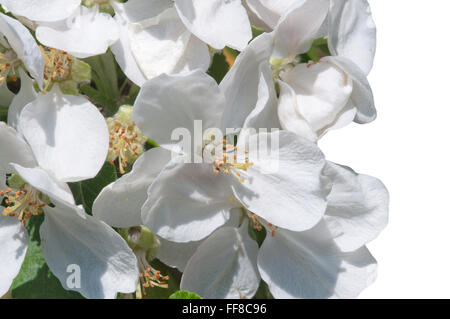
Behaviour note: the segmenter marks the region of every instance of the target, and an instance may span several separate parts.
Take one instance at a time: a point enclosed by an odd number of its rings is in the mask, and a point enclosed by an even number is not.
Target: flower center
[[[69,78],[71,69],[74,59],[71,55],[64,51],[58,50],[52,48],[48,50],[44,49],[41,45],[41,50],[44,56],[45,61],[44,76],[44,81],[45,83],[44,88],[44,92],[50,86],[52,82],[60,82],[65,80]]]
[[[43,209],[47,204],[43,201],[41,192],[35,189],[26,183],[22,188],[14,192],[10,187],[5,190],[0,190],[0,198],[6,197],[5,200],[7,207],[3,209],[3,216],[18,217],[19,221],[21,221],[23,226],[25,226],[27,220],[36,215],[40,215],[43,213]]]
[[[16,54],[13,50],[9,49],[3,49],[5,50],[1,50],[0,55],[0,83],[6,80],[11,73],[13,81],[16,81],[17,79],[14,68],[17,66],[20,60],[18,59]]]
[[[134,122],[129,123],[125,123],[118,118],[114,117],[115,118],[108,118],[107,123],[110,130],[110,139],[108,157],[108,159],[112,165],[116,159],[118,159],[120,172],[121,174],[125,174],[125,168],[136,160],[144,151],[144,145],[147,139],[141,132]]]
[[[292,69],[298,64],[301,62],[299,57],[297,55],[296,57],[290,58],[286,58],[282,59],[274,58],[271,59],[270,62],[272,69],[273,74],[273,78],[278,79],[279,79],[281,74]]]
[[[248,168],[255,164],[249,161],[248,150],[244,148],[245,158],[243,162],[238,162],[238,147],[228,143],[226,139],[222,139],[222,146],[214,144],[214,141],[206,145],[203,152],[203,158],[212,162],[214,174],[218,175],[221,173],[227,175],[231,174],[237,178],[242,182],[246,181],[241,174],[242,172],[246,172]]]

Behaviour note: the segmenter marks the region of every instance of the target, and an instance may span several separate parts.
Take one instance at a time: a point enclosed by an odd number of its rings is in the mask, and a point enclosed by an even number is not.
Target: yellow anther
[[[226,176],[231,172],[239,181],[244,182],[245,180],[238,171],[246,171],[249,167],[253,166],[253,163],[250,163],[248,156],[248,150],[244,150],[246,155],[244,163],[238,162],[238,154],[237,156],[238,147],[233,145],[227,144],[226,139],[222,139],[222,148],[223,154],[220,160],[216,159],[213,161],[214,171],[216,175],[222,171]]]
[[[40,192],[28,185],[24,185],[27,188],[13,192],[11,188],[4,190],[0,190],[0,197],[4,197],[6,194],[5,203],[8,206],[4,208],[2,213],[4,216],[17,217],[19,221],[21,221],[23,226],[25,226],[27,220],[34,216],[39,215],[43,213],[43,209],[46,205],[40,197]]]

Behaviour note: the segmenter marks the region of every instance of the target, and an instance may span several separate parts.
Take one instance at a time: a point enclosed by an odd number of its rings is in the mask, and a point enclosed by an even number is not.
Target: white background
[[[358,172],[375,176],[381,179],[389,189],[391,198],[389,225],[376,240],[369,244],[369,248],[379,263],[378,277],[376,282],[361,294],[361,298],[450,298],[450,72],[450,0],[370,0],[371,7],[378,31],[377,55],[373,71],[369,77],[375,97],[378,114],[377,121],[366,125],[353,124],[349,127],[328,133],[319,143],[329,160],[349,166]]]

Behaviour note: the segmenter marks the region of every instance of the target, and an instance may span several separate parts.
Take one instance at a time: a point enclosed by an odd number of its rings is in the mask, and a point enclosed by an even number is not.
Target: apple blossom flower
[[[236,112],[232,118],[225,113],[227,102],[223,93],[212,78],[198,70],[185,75],[162,75],[148,82],[144,85],[133,109],[133,119],[146,136],[150,136],[163,147],[151,149],[139,157],[134,165],[133,170],[105,188],[94,202],[93,209],[94,216],[115,227],[125,228],[143,224],[162,238],[180,242],[199,240],[206,237],[229,220],[231,209],[243,205],[276,224],[294,230],[304,230],[312,227],[322,218],[327,190],[321,177],[321,172],[325,163],[322,154],[315,145],[293,134],[286,132],[259,133],[249,137],[250,143],[263,143],[265,137],[269,140],[280,139],[280,148],[277,153],[265,158],[265,162],[260,162],[256,159],[251,162],[245,152],[234,159],[234,148],[220,141],[203,140],[203,150],[195,152],[205,163],[184,163],[186,155],[174,156],[171,150],[174,143],[171,139],[172,130],[182,126],[193,133],[194,118],[202,120],[205,129],[217,127],[258,127],[262,123],[276,124],[274,108],[276,102],[275,91],[268,84],[271,79],[270,68],[261,71],[260,83],[253,93],[247,90],[242,97],[242,82],[236,81],[233,88],[227,88],[229,103],[240,102],[239,97],[254,106],[250,114]],[[279,171],[265,174],[264,170],[269,163],[279,161]],[[223,156],[213,155],[212,149],[222,149],[223,146],[232,153],[222,154],[227,157],[226,164]],[[242,135],[237,148],[245,149],[246,136]],[[284,213],[274,213],[273,207]],[[190,195],[188,190],[195,191],[195,195]]]
[[[252,37],[251,28],[247,13],[240,0],[233,0],[229,1],[217,0],[204,1],[198,0],[155,0],[151,1],[143,0],[131,0],[123,4],[115,4],[116,18],[120,26],[120,40],[111,47],[117,61],[126,75],[135,83],[140,86],[147,80],[164,73],[172,74],[191,71],[198,68],[206,71],[210,64],[210,54],[208,46],[214,49],[222,49],[226,46],[239,50],[243,50]]]
[[[200,108],[203,101],[216,101],[224,105],[223,97],[221,91],[225,92],[226,98],[230,104],[238,104],[242,105],[240,112],[234,112],[232,117],[225,116],[226,112],[220,109],[220,104],[212,112],[205,108],[205,112],[218,113],[213,116],[218,120],[220,113],[223,113],[223,127],[238,127],[243,125],[248,117],[253,126],[257,126],[256,116],[259,115],[264,126],[276,128],[278,124],[275,112],[271,112],[275,107],[276,101],[275,92],[268,84],[271,76],[270,69],[264,69],[256,75],[261,80],[249,81],[245,78],[230,82],[228,86],[224,86],[219,89],[212,79],[199,71],[194,71],[189,75],[180,75],[176,76],[162,75],[151,82],[162,86],[167,78],[174,82],[181,88],[187,82],[195,92],[199,93],[197,102],[192,96],[186,101],[191,101],[191,108],[196,106]],[[175,161],[173,153],[162,147],[150,149],[138,157],[130,172],[122,176],[116,181],[104,188],[95,201],[93,207],[93,214],[113,227],[126,228],[142,225],[141,209],[147,198],[147,190],[165,166],[169,165],[171,161]],[[159,143],[170,140],[172,126],[181,127],[188,124],[192,126],[192,120],[182,119],[184,123],[179,123],[173,115],[183,111],[184,99],[190,96],[190,92],[185,91],[175,103],[170,103],[165,112],[160,114],[165,116],[161,118],[155,113],[152,120],[158,122],[158,126],[149,132],[153,134],[152,139]],[[143,118],[136,123],[131,119],[128,108],[116,116],[123,122],[127,123],[149,138],[139,123],[141,123],[146,127],[152,125]],[[151,95],[150,90],[144,87],[133,108],[134,112],[138,103],[143,105],[147,98],[142,94]],[[163,132],[156,134],[155,130],[161,126],[165,128]],[[110,133],[112,139],[116,139],[114,130]],[[197,89],[195,85],[196,80],[200,83]],[[165,85],[169,91],[170,83]],[[173,95],[172,91],[168,93],[168,97]],[[253,110],[254,117],[249,118]],[[120,152],[126,149],[116,148]],[[141,111],[147,111],[143,106]],[[133,117],[136,121],[136,113]]]
[[[73,197],[67,183],[92,178],[98,173],[105,160],[108,147],[108,130],[104,119],[95,106],[82,97],[61,94],[56,88],[45,95],[39,94],[36,99],[23,108],[16,124],[17,130],[0,121],[0,147],[2,151],[0,155],[0,197],[5,199],[6,206],[0,219],[0,233],[6,248],[1,250],[4,271],[1,276],[0,296],[7,291],[12,281],[17,274],[23,261],[28,243],[26,231],[23,227],[31,217],[45,213],[45,219],[40,229],[43,253],[50,268],[66,289],[74,289],[89,298],[114,298],[117,292],[134,292],[137,282],[137,270],[136,259],[122,238],[112,229],[104,223],[86,214],[82,209],[75,206]],[[81,270],[81,287],[67,287],[67,266],[77,264]]]
[[[322,154],[316,146],[302,138],[286,131],[262,132],[247,135],[245,128],[260,127],[256,123],[266,116],[270,118],[274,114],[266,114],[274,105],[274,91],[266,82],[271,79],[267,69],[262,73],[258,100],[251,115],[244,117],[241,113],[229,118],[225,106],[233,100],[226,100],[223,93],[212,78],[197,70],[185,75],[162,75],[147,82],[142,88],[133,110],[133,118],[146,136],[150,136],[163,147],[173,149],[175,143],[171,140],[174,129],[181,128],[194,133],[195,120],[201,120],[205,134],[199,149],[194,149],[195,163],[187,161],[187,148],[166,165],[148,190],[148,198],[142,209],[142,218],[144,225],[163,238],[177,242],[195,241],[206,237],[230,218],[230,210],[241,205],[277,225],[298,231],[311,228],[321,219],[325,210],[327,189],[325,182],[320,175],[325,163]],[[216,129],[214,138],[207,134],[211,128],[238,128],[237,118],[243,119],[240,125],[243,128],[234,147],[225,137],[220,139]],[[279,142],[279,148],[260,157],[246,151],[246,145],[262,150],[264,145],[274,145]],[[235,82],[235,94],[239,94],[240,83]],[[252,92],[246,92],[250,97]]]

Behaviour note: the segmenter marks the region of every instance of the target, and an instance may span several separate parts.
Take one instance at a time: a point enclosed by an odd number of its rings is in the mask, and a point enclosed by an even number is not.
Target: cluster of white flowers
[[[169,278],[151,266],[153,257],[183,273],[179,287],[207,298],[253,298],[263,282],[275,298],[354,298],[376,278],[376,262],[365,246],[386,227],[388,216],[388,192],[379,180],[326,160],[317,143],[324,134],[353,122],[368,123],[377,117],[367,76],[373,65],[377,33],[367,0],[0,0],[4,14],[0,12],[0,105],[8,107],[7,122],[0,122],[0,197],[3,213],[0,217],[0,297],[8,291],[25,258],[28,242],[27,224],[38,215],[45,215],[40,230],[42,250],[49,268],[66,289],[77,291],[87,298],[115,298],[118,293],[142,295],[153,287],[167,287]],[[124,104],[113,117],[105,113],[102,104],[80,91],[81,85],[90,85],[91,77],[97,76],[96,86],[106,79],[91,71],[88,59],[106,54],[109,49],[126,77],[125,85],[138,87],[139,92],[133,106]],[[85,213],[86,207],[77,206],[69,184],[95,178],[107,161],[115,166],[120,177],[101,191],[92,206],[92,215]],[[225,52],[231,67],[219,84],[208,73],[215,55]],[[78,265],[81,271],[80,286],[67,285],[68,265]],[[200,122],[200,141],[180,141],[181,131],[196,136]],[[20,78],[20,89],[12,94],[10,83],[17,84]]]

